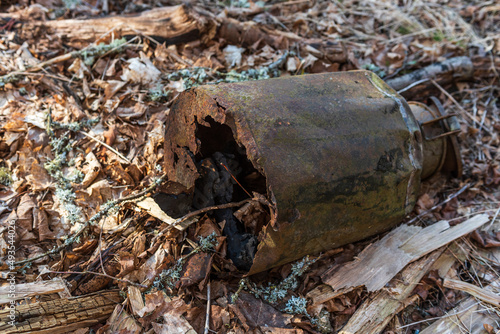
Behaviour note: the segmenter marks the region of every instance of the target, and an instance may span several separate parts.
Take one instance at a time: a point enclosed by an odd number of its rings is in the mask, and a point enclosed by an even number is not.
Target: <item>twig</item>
[[[88,271],[79,272],[71,271],[53,271],[49,270],[44,273],[64,274],[79,274],[77,275],[86,274],[92,274],[94,275],[106,277],[111,279],[133,285],[139,287],[144,288],[149,287],[138,283],[131,282],[131,281],[126,279],[122,279],[105,274],[96,272]]]
[[[411,224],[412,223],[441,206],[447,203],[453,199],[454,198],[458,196],[462,193],[471,185],[467,184],[464,186],[458,191],[455,194],[451,195],[445,200],[435,205],[431,208],[418,215],[409,221],[408,220],[407,224]]]
[[[121,203],[131,201],[142,197],[146,195],[153,190],[158,186],[166,180],[166,174],[164,174],[150,186],[141,192],[118,199],[107,204],[97,213],[93,216],[86,222],[83,225],[74,235],[65,240],[63,244],[35,257],[15,262],[14,265],[20,265],[34,261],[49,255],[54,254],[59,252],[74,242],[84,231],[88,227],[92,224],[96,223],[112,209]]]
[[[461,112],[470,119],[477,125],[479,126],[482,124],[478,121],[459,104],[441,85],[434,80],[430,79],[433,85],[437,88],[454,103]],[[487,128],[488,127],[483,127],[483,128],[488,134],[493,135],[492,131]]]
[[[153,238],[152,242],[153,242],[162,236],[176,226],[180,224],[190,218],[201,214],[210,211],[224,209],[228,208],[237,207],[252,201],[261,201],[257,198],[249,198],[238,202],[230,203],[213,206],[203,208],[189,213],[182,217],[177,219],[174,223],[168,226],[161,231]]]
[[[25,72],[21,71],[16,73],[18,74],[16,75],[31,76],[36,76],[53,78],[54,79],[69,82],[71,82],[71,80],[65,77],[62,77],[60,76],[47,73],[37,73]]]
[[[489,230],[494,223],[500,212],[500,206],[496,211],[492,219],[490,224],[488,226],[487,230]]]
[[[229,203],[218,205],[212,206],[193,211],[178,219],[175,223],[176,225],[181,223],[192,217],[196,216],[200,214],[215,210],[225,209],[235,207],[241,206],[251,201],[259,201],[259,199],[255,198],[250,198],[237,202]]]
[[[85,132],[80,130],[79,132],[86,136],[87,137],[95,141],[104,146],[108,149],[114,153],[119,157],[125,161],[130,164],[131,162],[124,156],[116,150],[104,142],[93,136]]]
[[[210,280],[207,285],[207,305],[206,314],[205,325],[204,334],[208,334],[210,329],[209,328],[210,310],[211,305],[210,300],[210,293],[211,295],[210,288]]]

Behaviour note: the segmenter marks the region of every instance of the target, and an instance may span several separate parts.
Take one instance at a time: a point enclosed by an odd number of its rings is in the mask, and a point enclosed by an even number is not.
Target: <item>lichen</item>
[[[49,142],[54,158],[45,162],[44,167],[48,173],[56,182],[56,186],[55,195],[61,204],[62,208],[65,212],[65,216],[71,224],[74,224],[82,219],[83,217],[81,208],[76,205],[76,194],[73,188],[73,183],[79,183],[83,180],[84,176],[82,172],[74,168],[70,169],[68,173],[64,174],[64,168],[69,167],[73,164],[72,160],[68,159],[68,154],[74,147],[75,140],[72,136],[72,133],[88,127],[93,124],[98,120],[89,120],[65,124],[53,121],[49,110],[46,121],[46,130],[51,142]],[[60,136],[56,136],[55,130],[62,129],[66,130]]]
[[[12,183],[13,179],[12,178],[11,172],[8,168],[4,167],[0,167],[0,184],[5,185],[3,186],[8,186]]]
[[[180,279],[182,273],[183,267],[189,257],[200,252],[209,253],[214,253],[218,244],[217,236],[214,232],[206,237],[199,237],[199,246],[195,248],[188,254],[179,258],[176,262],[172,267],[162,271],[155,279],[153,283],[153,287],[173,290]]]
[[[287,296],[290,291],[294,291],[298,286],[298,278],[304,274],[317,259],[310,259],[308,255],[301,260],[293,264],[290,275],[283,280],[276,284],[267,283],[269,284],[266,286],[258,286],[247,279],[240,280],[240,289],[232,297],[233,304],[235,302],[238,296],[238,292],[243,288],[251,293],[255,296],[273,305],[274,305],[283,300]]]

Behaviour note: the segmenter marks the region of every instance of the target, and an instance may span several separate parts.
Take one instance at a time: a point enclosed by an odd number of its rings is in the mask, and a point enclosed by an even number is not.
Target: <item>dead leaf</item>
[[[84,78],[86,74],[90,75],[90,71],[81,59],[77,57],[73,62],[71,66],[68,67],[68,71],[69,71],[75,74],[75,75],[78,79],[82,79]]]
[[[33,200],[29,194],[24,194],[21,198],[20,202],[16,210],[17,212],[17,224],[21,227],[28,231],[31,231],[33,227],[33,212],[36,206],[35,202]]]
[[[241,292],[238,298],[236,304],[230,304],[229,306],[236,314],[243,324],[247,324],[249,328],[270,327],[287,328],[290,320],[284,316],[272,306],[263,302],[263,301],[254,297],[246,292]]]
[[[49,188],[53,188],[54,186],[52,179],[45,169],[38,163],[35,160],[30,167],[30,174],[26,176],[26,179],[31,186],[33,191],[41,191],[45,190]]]
[[[127,60],[128,65],[123,71],[123,73],[120,78],[125,81],[129,81],[134,83],[138,83],[150,85],[154,84],[160,78],[161,72],[157,69],[146,55],[142,52],[140,52],[140,58],[133,58]]]
[[[40,242],[41,241],[43,241],[47,239],[55,239],[54,233],[51,230],[49,226],[49,217],[46,212],[45,208],[41,207],[39,208],[35,208],[34,211],[34,222],[33,226],[36,232],[37,230],[38,232]]]
[[[83,172],[85,176],[82,182],[81,183],[82,188],[87,188],[96,178],[101,170],[101,165],[94,154],[90,152],[86,155],[85,160],[85,164],[82,169],[82,173]]]

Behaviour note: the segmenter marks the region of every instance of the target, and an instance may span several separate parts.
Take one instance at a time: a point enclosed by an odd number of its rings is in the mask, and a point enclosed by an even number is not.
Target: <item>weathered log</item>
[[[56,34],[66,38],[71,43],[89,43],[97,40],[107,33],[113,32],[115,37],[132,36],[141,34],[152,37],[167,44],[183,43],[195,40],[208,31],[211,24],[209,20],[196,13],[193,9],[183,5],[159,8],[133,15],[124,15],[82,20],[76,19],[44,21],[37,21],[33,20],[22,22],[20,34],[23,39],[42,33]]]
[[[30,332],[55,334],[68,332],[80,328],[91,326],[107,319],[114,309],[116,304],[122,302],[123,300],[118,291],[104,291],[100,293],[81,297],[66,299],[62,299],[25,305],[16,306],[15,311],[15,318],[12,324],[12,321],[9,308],[0,311],[0,332],[5,334],[14,333],[26,333]]]

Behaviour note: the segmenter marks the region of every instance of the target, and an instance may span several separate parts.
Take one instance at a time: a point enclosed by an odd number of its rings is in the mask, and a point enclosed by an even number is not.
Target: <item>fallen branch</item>
[[[125,279],[118,278],[107,274],[97,272],[87,271],[78,272],[72,271],[53,271],[49,270],[45,272],[47,273],[62,274],[75,274],[79,275],[90,274],[98,276],[100,276],[108,278],[111,280],[113,280],[125,283],[142,288],[146,288],[149,287],[138,283],[135,283],[129,280]]]
[[[454,57],[441,62],[435,63],[412,72],[386,81],[388,85],[406,97],[414,94],[410,91],[415,87],[413,83],[417,82],[424,83],[432,79],[438,80],[439,84],[447,84],[454,81],[469,80],[473,78],[474,67],[470,58],[466,57]]]
[[[198,210],[193,211],[187,214],[182,217],[171,221],[173,222],[168,222],[169,225],[158,233],[153,239],[152,244],[167,232],[176,227],[180,225],[184,222],[191,218],[206,212],[236,207],[238,207],[251,201],[261,201],[257,198],[249,198],[239,202],[222,204],[203,208]]]

